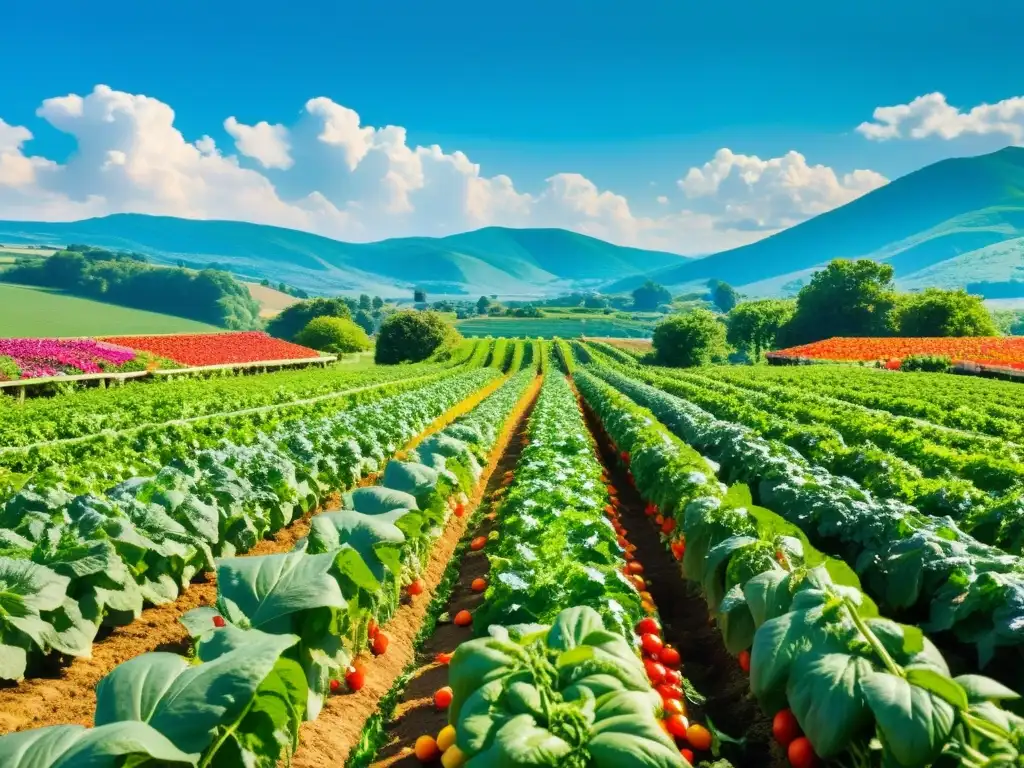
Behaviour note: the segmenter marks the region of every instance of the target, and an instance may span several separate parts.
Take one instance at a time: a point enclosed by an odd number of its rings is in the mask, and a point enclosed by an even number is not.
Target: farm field
[[[288,307],[298,302],[299,299],[270,287],[264,286],[259,283],[243,281],[243,285],[247,288],[254,299],[260,303],[260,317],[268,319],[274,317]]]
[[[557,337],[568,338],[583,336],[622,337],[649,337],[653,328],[653,323],[649,324],[628,320],[603,319],[597,316],[593,319],[564,317],[552,318],[505,318],[499,317],[462,320],[456,322],[457,329],[466,337],[520,337],[552,339]]]
[[[897,363],[908,357],[922,355],[948,357],[953,363],[970,362],[991,366],[1024,369],[1024,337],[996,337],[888,338],[834,338],[768,353],[768,358],[787,359],[805,359],[829,361],[871,362],[878,361]]]
[[[196,321],[113,305],[64,294],[58,291],[0,283],[0,338],[23,337],[61,337],[98,336],[116,334],[194,333],[215,332],[222,329]]]
[[[1020,760],[1021,726],[1014,700],[1023,689],[1024,570],[1020,561],[1024,511],[1015,416],[1024,405],[1013,384],[933,374],[909,374],[834,366],[670,370],[646,366],[605,341],[466,339],[447,359],[392,367],[367,362],[239,377],[158,382],[0,405],[0,679],[0,766],[68,765],[115,752],[140,766],[468,766],[630,768],[968,765],[992,768]]]

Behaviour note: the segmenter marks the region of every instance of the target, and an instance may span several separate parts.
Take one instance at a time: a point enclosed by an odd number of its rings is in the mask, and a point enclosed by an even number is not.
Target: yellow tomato
[[[443,753],[441,761],[443,768],[461,768],[465,763],[467,759],[464,754],[457,746],[453,745]]]
[[[436,740],[438,748],[443,752],[445,752],[456,743],[456,731],[453,725],[447,725],[439,733]]]

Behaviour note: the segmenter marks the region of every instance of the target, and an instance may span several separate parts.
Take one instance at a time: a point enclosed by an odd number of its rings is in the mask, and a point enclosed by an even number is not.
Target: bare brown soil
[[[687,701],[687,713],[691,722],[706,723],[709,718],[716,728],[734,738],[746,738],[746,746],[740,754],[729,753],[728,757],[737,768],[787,768],[788,760],[773,739],[770,719],[763,713],[750,691],[748,678],[732,655],[726,650],[719,631],[709,616],[707,605],[699,589],[684,578],[679,564],[661,542],[658,531],[644,513],[645,503],[628,479],[608,438],[592,413],[585,409],[588,423],[597,440],[611,482],[618,491],[620,502],[620,519],[627,532],[628,541],[637,547],[634,555],[644,568],[644,576],[662,622],[664,638],[681,652],[684,676],[706,700],[701,706]],[[711,755],[698,753],[697,759],[712,759]]]
[[[214,605],[217,595],[215,573],[205,573],[170,604],[146,608],[141,617],[130,625],[114,629],[94,642],[91,658],[49,659],[40,676],[0,688],[0,735],[21,730],[61,724],[92,725],[95,708],[95,685],[118,665],[141,654],[152,651],[187,652],[191,640],[179,620],[183,614],[196,607]],[[323,506],[260,542],[244,556],[260,556],[291,551],[298,540],[308,534],[311,515],[340,507],[340,494],[334,494]],[[505,380],[499,379],[469,397],[437,419],[402,450],[407,451],[431,434],[443,428],[472,408]],[[360,487],[373,484],[377,476],[367,476],[359,482]]]
[[[489,463],[467,508],[467,515],[460,519],[452,517],[443,536],[436,542],[423,577],[426,587],[424,593],[401,606],[394,616],[382,629],[390,639],[387,653],[377,658],[364,654],[356,661],[367,670],[365,686],[358,692],[329,699],[316,721],[303,724],[300,734],[300,746],[291,763],[294,768],[316,768],[344,765],[351,751],[360,741],[366,721],[376,712],[381,701],[416,658],[423,659],[426,667],[439,667],[432,661],[437,651],[426,647],[417,655],[414,642],[427,615],[433,595],[441,581],[453,553],[465,533],[472,513],[485,499],[489,499],[500,481],[506,468],[513,466],[518,453],[513,436],[524,427],[528,410],[536,398],[537,385],[527,392],[491,454]],[[460,638],[449,638],[445,646],[452,651],[458,641],[468,638],[471,630],[448,624],[439,627],[430,640],[454,631]],[[474,564],[476,577],[486,571],[486,558],[480,553],[468,553],[466,563]],[[430,698],[439,683],[426,694],[417,674],[407,690],[413,690]],[[449,608],[455,612],[469,605],[459,604]],[[447,668],[437,668],[444,674]],[[438,677],[434,671],[429,677]]]

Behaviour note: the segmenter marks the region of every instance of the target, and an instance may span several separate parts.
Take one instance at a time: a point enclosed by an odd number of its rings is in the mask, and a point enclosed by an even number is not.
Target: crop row
[[[103,495],[72,495],[52,488],[21,491],[4,505],[0,517],[0,567],[11,607],[0,612],[0,678],[21,679],[29,663],[52,651],[74,656],[87,655],[100,625],[125,625],[137,619],[145,603],[158,604],[172,601],[197,573],[213,568],[213,558],[242,553],[316,506],[332,492],[350,487],[364,474],[378,470],[394,452],[443,413],[499,376],[493,369],[474,369],[348,411],[287,422],[245,446],[222,440],[216,447],[195,450],[147,475],[122,482]]]
[[[702,377],[684,378],[646,369],[634,369],[633,375],[665,391],[683,398],[709,411],[716,417],[746,425],[765,437],[785,443],[803,456],[834,474],[849,477],[880,497],[902,501],[929,515],[951,517],[976,538],[1013,554],[1021,554],[1024,549],[1024,491],[1017,482],[1008,485],[1024,466],[1011,458],[1000,458],[998,454],[972,457],[970,461],[960,463],[963,472],[981,485],[1002,488],[1002,492],[985,492],[974,481],[933,470],[926,476],[918,464],[928,467],[929,459],[944,450],[907,442],[903,453],[915,453],[921,458],[915,463],[866,439],[850,446],[844,438],[857,428],[838,429],[835,424],[871,419],[862,411],[831,419],[831,424],[808,422],[808,410],[799,421],[786,416],[793,411],[792,404],[779,403],[783,397],[796,398],[800,395],[767,395]],[[812,413],[825,413],[829,409],[823,405]]]
[[[6,498],[23,486],[54,487],[77,493],[102,492],[114,483],[142,474],[147,474],[172,461],[186,459],[198,449],[213,448],[223,439],[248,446],[282,424],[301,419],[330,415],[357,404],[374,400],[383,392],[396,393],[449,375],[452,369],[434,368],[417,377],[405,378],[373,369],[353,381],[358,386],[333,390],[317,396],[236,410],[213,412],[197,417],[148,424],[20,449],[0,450],[0,499]],[[461,368],[479,367],[486,360],[489,344],[480,344]],[[251,377],[255,387],[260,387],[257,377]]]
[[[148,424],[304,400],[326,395],[359,383],[385,382],[443,371],[447,367],[468,363],[472,354],[482,363],[487,359],[491,341],[464,342],[449,361],[396,366],[372,366],[364,363],[340,364],[321,369],[287,370],[252,376],[223,375],[210,378],[178,378],[115,388],[81,390],[51,398],[39,398],[19,404],[10,398],[0,398],[0,445],[9,448],[65,439],[73,439]]]
[[[754,388],[762,384],[796,386],[824,395],[873,409],[925,420],[948,427],[982,433],[1014,441],[1024,440],[1024,428],[1020,422],[1024,413],[1024,400],[1016,384],[967,376],[935,376],[930,374],[906,372],[898,374],[861,367],[814,365],[810,366],[748,366],[724,367],[716,371],[717,376],[738,385]]]
[[[610,523],[614,511],[602,467],[573,392],[564,377],[555,372],[546,377],[529,425],[529,438],[499,509],[499,526],[486,544],[490,567],[484,601],[472,618],[478,639],[461,644],[450,661],[449,680],[453,695],[448,714],[456,735],[454,757],[446,751],[444,765],[491,766],[588,766],[592,768],[683,768],[685,759],[661,726],[662,702],[637,651],[634,628],[645,617],[640,594],[625,576],[625,544]]]
[[[920,623],[930,635],[951,632],[962,645],[975,647],[979,665],[1020,685],[1017,664],[990,664],[999,649],[1008,651],[1012,660],[1024,647],[1024,580],[1020,559],[981,543],[956,528],[951,521],[930,517],[899,501],[877,499],[854,482],[811,464],[787,446],[764,438],[744,426],[720,420],[691,403],[608,368],[594,366],[592,371],[656,415],[674,434],[719,464],[724,477],[749,483],[758,499],[804,531],[814,545],[839,557],[856,569],[869,593],[887,614]]]
[[[657,420],[659,410],[649,411],[584,369],[573,374],[584,398],[627,463],[637,489],[650,504],[649,511],[675,523],[662,528],[666,545],[681,556],[684,576],[701,587],[728,647],[735,653],[750,649],[750,688],[769,715],[788,708],[818,755],[858,767],[878,764],[909,767],[930,765],[941,757],[966,766],[1004,765],[1020,759],[1016,749],[1024,720],[1001,708],[1001,702],[1018,698],[1013,691],[977,674],[952,677],[945,659],[917,628],[881,618],[850,570],[813,549],[799,528],[768,509],[753,506],[748,487],[739,483],[728,489],[715,478],[719,470],[731,471],[694,450]],[[743,438],[734,433],[718,436],[722,443]],[[703,449],[704,441],[690,443]]]
[[[0,737],[0,763],[10,768],[106,763],[115,755],[124,756],[133,765],[241,765],[269,768],[290,757],[297,745],[300,723],[315,718],[329,694],[362,687],[366,672],[351,665],[355,655],[368,645],[378,654],[387,652],[388,637],[379,628],[397,609],[404,589],[412,595],[430,545],[443,529],[451,513],[463,514],[462,504],[481,474],[480,464],[536,374],[528,369],[512,377],[453,425],[421,442],[405,459],[387,462],[380,486],[360,488],[344,495],[343,509],[314,516],[309,535],[287,554],[223,559],[217,562],[218,594],[216,608],[195,609],[181,619],[196,642],[194,661],[169,653],[146,653],[120,665],[98,684],[95,727],[57,726]],[[357,436],[335,441],[341,454],[310,454],[303,473],[313,476],[351,447]],[[404,439],[395,433],[387,440],[391,451]],[[460,377],[487,380],[480,371]]]

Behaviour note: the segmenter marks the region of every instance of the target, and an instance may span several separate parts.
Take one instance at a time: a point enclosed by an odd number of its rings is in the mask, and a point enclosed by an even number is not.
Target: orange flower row
[[[895,362],[913,355],[939,355],[949,357],[953,363],[971,362],[983,365],[1024,369],[1024,337],[930,337],[908,338],[852,338],[836,337],[825,340],[768,353],[770,357],[863,362],[878,361]]]

